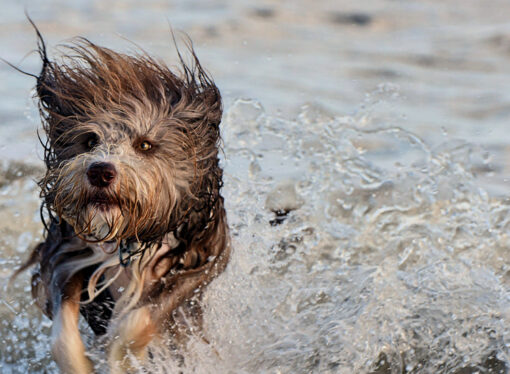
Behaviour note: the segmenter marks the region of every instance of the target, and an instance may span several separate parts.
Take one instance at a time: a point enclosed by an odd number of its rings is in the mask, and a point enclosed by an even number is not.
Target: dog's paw
[[[108,358],[110,369],[112,374],[130,373],[135,371],[134,365],[138,362],[144,362],[147,352],[147,346],[154,336],[155,331],[149,307],[143,307],[132,311],[122,319],[117,328],[117,333],[110,344]]]

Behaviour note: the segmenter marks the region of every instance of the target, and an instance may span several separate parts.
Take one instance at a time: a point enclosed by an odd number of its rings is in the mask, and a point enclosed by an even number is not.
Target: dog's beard
[[[86,229],[87,234],[92,235],[96,240],[105,241],[113,240],[124,228],[126,223],[120,209],[117,205],[112,205],[106,206],[101,204],[91,203],[85,209],[85,219],[82,223],[77,222],[77,227],[74,229]],[[79,226],[85,226],[83,228]]]
[[[63,209],[61,215],[68,223],[72,225],[75,231],[78,235],[92,240],[103,241],[109,241],[121,236],[124,231],[129,219],[122,211],[118,204],[107,201],[102,197],[92,197],[83,202],[83,204],[73,204]]]
[[[53,206],[57,214],[72,225],[77,235],[88,240],[106,241],[123,239],[130,234],[126,232],[126,227],[129,223],[129,219],[134,217],[132,208],[137,205],[125,197],[121,200],[119,193],[112,189],[99,189],[92,187],[81,177],[82,173],[60,173],[58,181],[54,188]]]

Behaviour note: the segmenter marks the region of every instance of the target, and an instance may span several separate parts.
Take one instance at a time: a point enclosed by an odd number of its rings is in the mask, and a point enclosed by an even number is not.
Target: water
[[[490,360],[508,363],[508,328],[509,308],[507,250],[509,200],[492,199],[480,188],[464,160],[470,150],[456,147],[432,150],[413,134],[398,128],[361,125],[349,117],[323,119],[310,107],[304,109],[296,121],[289,121],[266,116],[262,110],[254,120],[253,109],[259,106],[255,103],[237,102],[227,116],[227,128],[232,118],[249,123],[257,132],[244,133],[244,127],[225,138],[228,145],[230,136],[240,139],[241,147],[226,147],[226,195],[236,251],[229,272],[208,290],[208,330],[214,331],[211,341],[227,365],[224,372],[341,373],[365,372],[379,367],[380,372],[460,372],[461,368],[481,366],[487,368]],[[265,200],[277,192],[282,179],[295,188],[299,200],[282,225],[270,226],[274,214],[263,208]],[[287,209],[288,203],[282,196],[280,209]],[[254,304],[247,300],[264,300]]]
[[[177,1],[172,6],[172,21],[191,32],[208,67],[219,80],[227,102],[223,124],[225,182],[224,193],[234,251],[227,271],[208,287],[203,298],[206,344],[198,332],[189,338],[187,349],[177,354],[162,344],[151,347],[155,357],[148,370],[153,373],[393,373],[508,373],[510,366],[510,202],[508,184],[507,63],[504,50],[508,27],[502,12],[472,3],[407,3],[374,1],[371,7],[357,9],[373,17],[367,26],[360,15],[351,26],[338,26],[355,7],[350,1],[337,8],[319,1],[313,9],[300,2],[278,6],[263,2],[256,16],[246,3],[215,2],[200,10]],[[0,254],[0,373],[57,373],[49,355],[49,321],[39,314],[30,299],[28,273],[6,290],[7,277],[26,254],[26,244],[40,240],[39,199],[34,179],[42,172],[34,134],[38,116],[27,98],[30,83],[2,66],[0,73],[10,78],[0,85],[6,98],[20,96],[0,103],[3,165],[0,174],[1,249]],[[145,31],[138,22],[153,18],[164,5],[152,1],[136,19],[132,3],[112,11],[118,18],[112,23],[98,3],[74,3],[60,6],[70,19],[90,20],[97,16],[92,24],[78,21],[72,29],[67,19],[58,30],[61,38],[98,28],[105,33],[98,41],[120,43],[107,33],[121,23],[130,38],[164,54],[161,37],[149,43],[167,24],[156,21]],[[49,9],[36,2],[33,8],[53,39],[56,25]],[[10,46],[19,38],[29,43],[9,50],[12,56],[23,56],[33,39],[28,28],[19,35],[4,38]],[[15,5],[5,7],[14,20],[0,31],[25,25]],[[211,38],[202,31],[213,22],[218,36]],[[88,328],[82,325],[89,346],[96,345]],[[266,25],[268,8],[274,10],[273,26]],[[100,347],[92,350],[97,361],[105,360]],[[26,65],[36,68],[36,61],[27,58]],[[227,32],[236,20],[238,32]],[[260,100],[237,99],[248,94]],[[284,32],[284,25],[296,33]]]
[[[504,373],[509,363],[510,274],[507,262],[510,200],[491,197],[481,188],[471,169],[472,148],[454,143],[432,149],[415,135],[398,127],[384,127],[370,123],[361,124],[353,117],[326,118],[317,108],[306,106],[295,121],[268,115],[258,102],[239,99],[227,112],[224,123],[225,196],[235,251],[227,271],[208,288],[205,294],[205,335],[211,344],[205,344],[198,335],[189,340],[183,372],[253,373],[454,372],[462,373],[488,369]],[[0,305],[4,346],[13,348],[2,351],[4,371],[13,373],[39,370],[48,364],[48,321],[37,314],[25,297],[28,281],[23,276]],[[22,194],[2,198],[2,210],[13,209],[6,201],[15,198],[16,205],[27,202],[26,211],[37,212],[37,201],[34,183],[18,181]],[[160,362],[156,359],[152,372],[167,372],[169,364],[164,350]],[[271,223],[277,210],[290,211],[280,224]],[[0,266],[3,274],[8,274],[15,262],[4,259]],[[10,247],[19,251],[18,242],[29,239],[25,231]],[[18,215],[18,220],[34,218]]]

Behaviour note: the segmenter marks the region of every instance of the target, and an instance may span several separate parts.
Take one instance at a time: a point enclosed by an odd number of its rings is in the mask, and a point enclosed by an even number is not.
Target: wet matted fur
[[[222,171],[218,164],[219,128],[223,109],[219,90],[203,69],[191,47],[192,64],[187,66],[179,53],[180,72],[176,73],[144,53],[135,56],[118,53],[81,38],[66,46],[62,60],[50,61],[42,38],[36,27],[40,55],[43,65],[36,88],[45,136],[42,141],[47,172],[39,182],[42,200],[41,214],[45,227],[45,241],[37,246],[22,269],[36,265],[32,280],[32,293],[38,306],[53,320],[52,337],[52,354],[64,373],[93,373],[95,368],[87,357],[78,329],[78,317],[81,312],[97,335],[104,335],[109,342],[108,354],[111,372],[129,372],[130,363],[126,352],[143,359],[148,343],[166,329],[175,310],[226,267],[230,251],[226,218],[221,194]]]

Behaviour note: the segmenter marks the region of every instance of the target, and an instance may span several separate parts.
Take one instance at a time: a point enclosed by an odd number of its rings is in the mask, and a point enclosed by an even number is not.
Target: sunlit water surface
[[[480,187],[475,175],[488,162],[475,147],[445,138],[444,144],[428,145],[408,131],[372,120],[368,110],[355,116],[331,117],[318,108],[306,105],[296,119],[272,117],[256,101],[238,100],[227,110],[223,123],[225,183],[224,192],[234,251],[228,270],[208,287],[203,298],[205,329],[191,336],[184,351],[171,351],[170,343],[152,346],[153,361],[139,372],[170,373],[506,373],[510,364],[510,273],[507,260],[510,241],[510,200],[491,197]],[[40,315],[30,300],[28,273],[0,296],[1,373],[57,373],[56,365],[49,359],[49,321]],[[23,164],[12,164],[3,171],[0,195],[0,216],[13,218],[3,222],[2,244],[5,249],[0,260],[0,280],[4,288],[14,267],[26,256],[26,247],[40,238],[37,188],[33,180],[41,171]],[[381,86],[375,94],[390,101],[398,94],[392,87]],[[104,361],[102,349],[92,349],[95,361]],[[83,326],[89,347],[96,345],[89,330]]]

